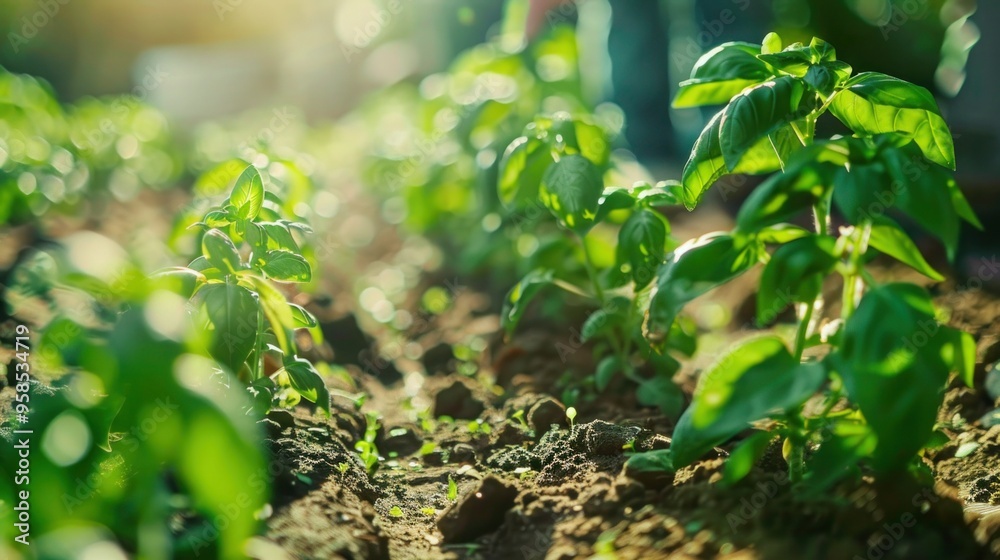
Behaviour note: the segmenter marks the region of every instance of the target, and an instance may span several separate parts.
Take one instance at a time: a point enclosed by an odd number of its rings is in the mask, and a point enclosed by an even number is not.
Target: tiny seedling
[[[510,420],[516,422],[520,427],[526,431],[531,431],[530,427],[527,423],[525,416],[525,411],[522,409],[518,409],[512,416]]]
[[[775,173],[756,188],[739,210],[734,231],[708,234],[677,247],[659,270],[646,324],[646,335],[657,344],[670,337],[676,315],[688,301],[762,263],[757,298],[757,322],[771,324],[785,307],[794,306],[798,316],[792,340],[768,334],[739,342],[703,373],[691,404],[676,424],[671,449],[632,456],[633,466],[668,469],[682,468],[762,419],[772,418],[771,430],[746,438],[731,453],[723,478],[731,483],[745,476],[775,435],[782,437],[791,480],[823,489],[863,465],[885,478],[918,466],[917,453],[930,442],[949,372],[958,372],[971,387],[976,348],[971,336],[940,324],[930,294],[915,284],[878,282],[864,266],[878,253],[895,259],[936,281],[943,277],[927,263],[909,234],[887,213],[902,214],[943,243],[949,257],[955,254],[961,219],[979,228],[979,222],[952,178],[955,161],[952,137],[929,91],[882,73],[856,73],[822,40],[783,46],[780,37],[769,33],[762,46],[729,42],[710,51],[696,63],[690,80],[682,83],[674,103],[678,107],[725,104],[703,130],[684,169],[679,197],[691,208],[718,178],[731,173]],[[818,118],[829,113],[852,135],[815,139]],[[829,283],[842,286],[839,309],[824,302],[823,287]],[[810,213],[816,230],[808,231],[789,222]],[[806,412],[803,403],[821,391],[826,402]],[[823,346],[822,359],[809,358],[807,349]]]
[[[377,437],[378,430],[380,426],[378,413],[372,412],[366,413],[366,428],[364,436],[362,440],[355,443],[355,449],[359,454],[369,474],[373,475],[378,468],[380,457],[375,441]]]
[[[389,515],[394,518],[399,518],[403,516],[404,514],[403,510],[398,506],[393,506],[389,511]]]
[[[571,429],[573,428],[575,419],[577,415],[577,412],[576,408],[571,406],[566,409],[565,413],[566,417],[569,422]]]
[[[453,478],[449,474],[448,478],[447,499],[450,501],[456,501],[458,496],[458,488]]]
[[[341,462],[337,464],[337,468],[338,470],[341,474],[345,474],[349,469],[349,464],[346,462]]]

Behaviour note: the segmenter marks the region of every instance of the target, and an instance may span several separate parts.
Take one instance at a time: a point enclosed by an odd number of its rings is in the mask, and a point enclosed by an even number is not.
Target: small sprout
[[[449,474],[448,480],[447,500],[451,501],[456,501],[458,496],[458,488],[453,478]]]
[[[488,435],[492,432],[490,425],[481,419],[476,419],[478,420],[470,421],[467,425],[468,431],[472,434],[480,433]]]
[[[574,426],[574,421],[577,415],[576,408],[571,406],[567,408],[565,413],[568,420],[571,428]]]
[[[426,441],[421,447],[418,453],[422,456],[428,455],[434,452],[437,448],[437,444],[433,441]]]
[[[633,438],[629,440],[623,445],[623,450],[627,452],[635,452],[635,439]]]
[[[403,510],[398,506],[393,506],[389,511],[390,516],[395,518],[399,518],[403,516]]]
[[[524,430],[528,431],[530,428],[525,419],[525,409],[520,409],[512,415],[511,420],[515,420]]]
[[[349,464],[345,461],[338,463],[337,468],[338,470],[341,474],[345,474],[349,469]]]
[[[425,515],[429,516],[433,516],[436,514],[436,510],[432,507],[424,507],[419,511]]]

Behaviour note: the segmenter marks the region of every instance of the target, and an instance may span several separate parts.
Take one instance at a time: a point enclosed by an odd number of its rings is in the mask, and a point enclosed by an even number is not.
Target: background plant
[[[619,373],[639,384],[638,394],[641,404],[661,406],[667,414],[678,414],[683,400],[671,378],[679,364],[666,354],[656,353],[642,336],[640,328],[653,276],[666,250],[673,247],[668,220],[657,209],[678,203],[678,184],[665,183],[654,186],[642,182],[630,188],[605,188],[605,175],[612,165],[609,135],[590,119],[561,113],[551,116],[539,116],[525,128],[524,135],[514,140],[504,153],[498,187],[501,200],[519,213],[541,207],[557,221],[566,243],[558,248],[564,255],[560,268],[535,268],[509,291],[501,317],[508,334],[514,330],[532,299],[545,287],[554,286],[587,299],[598,307],[580,328],[580,341],[600,340],[599,361],[594,378],[595,387],[602,392]],[[596,261],[590,231],[599,225],[612,223],[624,213],[611,262],[601,266]],[[671,348],[689,355],[693,352],[693,340],[677,321]],[[639,374],[636,367],[641,359],[651,360],[655,373],[650,379]]]
[[[791,344],[772,334],[738,343],[703,374],[692,404],[678,421],[670,451],[636,457],[634,464],[654,469],[683,467],[759,420],[773,419],[771,430],[746,439],[732,454],[725,476],[732,482],[744,476],[775,434],[783,438],[792,481],[806,480],[821,488],[863,465],[884,476],[918,466],[914,456],[930,440],[948,372],[957,372],[971,385],[975,346],[971,336],[939,324],[930,296],[919,286],[902,283],[880,284],[864,267],[878,252],[890,256],[937,281],[943,277],[928,264],[904,229],[885,213],[902,214],[942,241],[950,257],[954,255],[960,219],[980,225],[953,180],[954,152],[951,135],[927,90],[880,73],[853,74],[850,66],[836,59],[834,47],[818,39],[782,48],[780,37],[771,33],[760,46],[728,42],[703,56],[674,99],[677,107],[727,103],[706,125],[685,167],[679,196],[693,208],[712,183],[725,174],[778,172],[758,187],[739,210],[734,231],[708,234],[674,250],[659,271],[646,325],[647,336],[654,340],[668,339],[675,315],[688,301],[764,263],[757,299],[758,322],[769,323],[788,305],[796,305],[797,327]],[[844,278],[839,317],[827,321],[821,288],[834,272]],[[815,141],[817,118],[829,112],[853,134]],[[794,218],[812,211],[815,232],[789,224]],[[807,411],[803,404],[822,388],[824,405]],[[806,357],[805,351],[818,345],[827,353],[824,358]],[[832,209],[843,224],[833,228]],[[807,461],[806,448],[816,451]]]

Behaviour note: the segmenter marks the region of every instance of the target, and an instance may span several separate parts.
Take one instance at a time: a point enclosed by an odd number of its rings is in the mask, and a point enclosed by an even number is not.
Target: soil
[[[933,485],[904,480],[848,482],[821,496],[793,495],[779,447],[774,445],[745,480],[727,489],[719,484],[724,457],[736,441],[674,475],[646,476],[626,472],[627,446],[639,450],[667,448],[674,423],[654,409],[639,406],[629,389],[576,400],[577,417],[571,426],[562,403],[567,377],[584,378],[595,369],[590,348],[575,342],[572,330],[543,320],[527,321],[509,341],[499,334],[498,293],[476,289],[477,279],[467,277],[444,313],[426,313],[419,297],[430,286],[447,287],[452,276],[432,247],[412,244],[394,233],[380,234],[353,254],[353,266],[331,270],[321,291],[329,296],[298,297],[320,318],[329,346],[307,349],[311,358],[337,361],[350,375],[329,377],[330,387],[350,394],[362,389],[369,397],[359,411],[349,399],[335,395],[332,418],[323,418],[306,405],[265,417],[274,478],[272,508],[260,546],[288,558],[397,559],[637,559],[664,558],[967,559],[1000,557],[1000,426],[986,427],[983,416],[999,405],[984,389],[990,366],[1000,358],[1000,298],[971,286],[941,285],[934,288],[938,304],[949,313],[949,322],[974,334],[978,341],[976,390],[953,381],[939,415],[952,441],[926,455],[925,461],[934,474]],[[416,261],[417,278],[399,306],[416,319],[406,328],[388,329],[349,304],[356,286],[347,270],[370,272],[404,259]],[[382,415],[376,446],[386,459],[370,477],[352,446],[365,433],[366,411]],[[734,310],[736,325],[749,312],[747,284],[715,293],[707,302]],[[710,345],[675,377],[689,395],[698,370],[715,356]],[[481,346],[476,359],[458,349],[473,340]],[[879,272],[879,276],[915,278],[895,267]],[[6,232],[7,237],[26,244],[19,232]],[[401,351],[383,360],[389,346]],[[746,334],[740,330],[724,336],[730,339]],[[450,480],[458,490],[449,497]]]

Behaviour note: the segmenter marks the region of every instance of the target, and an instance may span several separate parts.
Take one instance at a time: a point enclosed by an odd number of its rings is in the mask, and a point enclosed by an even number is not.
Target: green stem
[[[851,236],[851,246],[847,273],[844,279],[844,286],[842,296],[842,304],[841,317],[846,322],[854,312],[855,302],[858,298],[857,288],[858,284],[858,278],[862,276],[863,271],[861,260],[867,249],[871,231],[871,223],[865,223],[860,229],[856,227]]]
[[[794,348],[795,355],[797,360],[801,361],[805,347],[805,343],[814,312],[815,300],[808,303],[799,322],[796,333]]]
[[[801,482],[803,477],[804,465],[804,444],[796,440],[797,436],[793,435],[790,440],[790,448],[787,460],[789,467],[789,481],[794,484]]]
[[[801,362],[813,317],[818,312],[821,317],[823,306],[823,296],[819,295],[807,304],[798,322],[793,349],[796,360]],[[789,478],[793,483],[801,481],[804,468],[804,453],[805,441],[809,435],[800,432],[799,426],[789,426],[793,429],[788,439],[790,447],[787,460],[789,467]],[[815,228],[818,235],[827,235],[830,227],[829,200],[817,203],[813,208]],[[796,419],[796,425],[802,416],[802,407],[800,406],[792,417]]]
[[[258,306],[257,313],[257,326],[254,357],[253,371],[254,381],[261,379],[264,373],[263,362],[263,344],[264,320],[262,307]]]
[[[605,302],[605,295],[599,281],[590,250],[584,236],[579,236],[583,251],[585,260],[585,267],[593,287],[595,295],[599,302],[603,306]]]
[[[589,247],[583,235],[578,235],[583,250],[585,267],[594,290],[594,293],[602,309],[606,308],[607,300],[603,289],[600,283]],[[608,335],[608,340],[615,354],[624,368],[628,365],[627,356],[624,350],[623,346],[616,333],[612,330]]]

